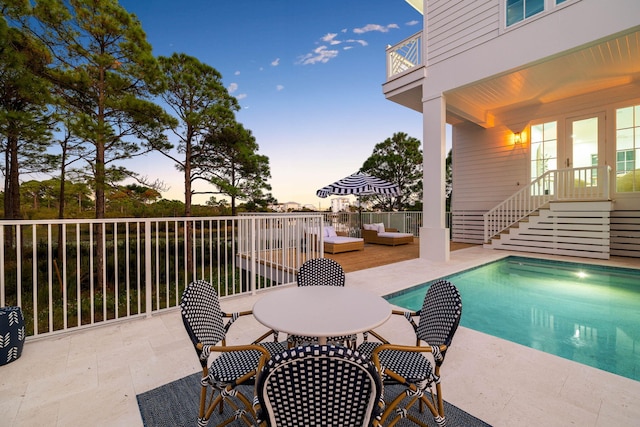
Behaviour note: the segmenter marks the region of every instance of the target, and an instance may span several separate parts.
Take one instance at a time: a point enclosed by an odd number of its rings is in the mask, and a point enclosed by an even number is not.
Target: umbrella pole
[[[361,234],[362,232],[363,225],[362,220],[362,209],[360,196],[358,196],[358,202],[359,220],[359,228]]]

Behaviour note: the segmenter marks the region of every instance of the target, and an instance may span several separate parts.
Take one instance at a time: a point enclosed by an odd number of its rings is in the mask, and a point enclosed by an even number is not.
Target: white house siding
[[[500,0],[438,0],[428,2],[427,17],[428,21],[426,26],[427,30],[426,48],[427,52],[427,64],[432,65],[494,38],[499,34],[500,20],[499,6],[500,8]]]
[[[503,142],[511,136],[512,132],[503,125],[487,129],[468,123],[453,126],[453,168],[454,184],[452,196],[452,240],[460,242],[481,243],[483,239],[483,214],[521,188],[520,186],[528,182],[527,172],[528,152],[521,146],[507,145]]]

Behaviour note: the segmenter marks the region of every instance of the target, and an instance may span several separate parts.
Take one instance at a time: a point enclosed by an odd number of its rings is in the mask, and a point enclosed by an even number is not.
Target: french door
[[[604,165],[605,135],[605,112],[568,118],[565,125],[566,133],[563,144],[559,145],[559,167],[574,170],[563,175],[563,182],[559,187],[562,191],[561,198],[577,198],[581,196],[587,196],[593,191],[597,191],[599,183],[598,166]]]

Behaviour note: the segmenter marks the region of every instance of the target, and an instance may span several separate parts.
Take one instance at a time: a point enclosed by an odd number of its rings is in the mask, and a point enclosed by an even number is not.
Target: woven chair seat
[[[380,353],[380,364],[386,369],[390,369],[410,382],[417,384],[427,381],[434,381],[432,363],[423,353],[408,352],[396,350],[385,350]],[[365,357],[370,358],[373,350],[381,345],[381,343],[371,342],[363,342],[356,350]],[[382,373],[383,380],[389,379]]]
[[[212,361],[209,367],[208,382],[212,385],[220,387],[234,382],[239,378],[247,374],[256,369],[262,355],[259,351],[247,350],[222,353]],[[267,349],[272,356],[283,352],[288,348],[283,342],[264,342],[259,344]]]
[[[353,335],[337,336],[331,337],[327,337],[326,343],[330,345],[335,345],[344,346],[350,348],[355,349],[355,344],[357,337],[354,333]],[[305,336],[295,335],[290,335],[288,338],[289,347],[316,345],[319,343],[318,337]]]

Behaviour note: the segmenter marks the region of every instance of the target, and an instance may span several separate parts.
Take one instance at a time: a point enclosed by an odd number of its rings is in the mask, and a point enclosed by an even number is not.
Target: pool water
[[[446,277],[459,288],[463,303],[461,325],[482,332],[635,380],[640,381],[640,270],[608,267],[517,257],[508,257],[501,260]],[[385,297],[391,303],[414,311],[421,308],[429,282]]]

